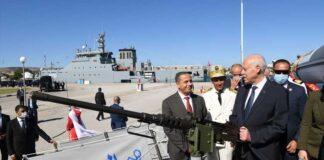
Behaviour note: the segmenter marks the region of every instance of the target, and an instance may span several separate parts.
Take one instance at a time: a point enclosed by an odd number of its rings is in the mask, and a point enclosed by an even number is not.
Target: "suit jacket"
[[[30,99],[30,97],[27,101],[27,105],[29,109],[31,109],[30,102],[30,100],[33,108],[33,109],[37,109],[38,108],[37,101],[36,99]]]
[[[22,89],[21,89],[17,90],[17,92],[16,96],[19,100],[20,99],[24,97],[24,90]]]
[[[123,116],[116,114],[111,114],[111,123],[113,127],[112,129],[121,128],[126,127],[126,121],[129,119],[125,116]],[[123,110],[123,107],[122,107],[117,104],[113,104],[112,106],[109,106],[114,109],[118,109]]]
[[[245,102],[247,98],[249,90],[251,86],[240,87],[236,98],[232,116],[231,116],[230,120],[239,127],[244,126],[249,130],[251,138],[251,142],[247,143],[245,142],[236,144],[236,149],[235,153],[238,159],[245,159],[252,160],[256,159],[267,160],[277,160],[281,159],[281,155],[280,138],[285,134],[288,117],[288,113],[287,96],[285,89],[276,83],[268,80],[267,81],[261,91],[254,103],[248,116],[246,120],[243,119],[244,110],[245,106]]]
[[[287,142],[289,142],[292,140],[296,140],[296,142],[299,138],[299,128],[302,117],[304,110],[305,105],[307,100],[307,96],[303,87],[297,85],[289,82],[288,84],[288,88],[286,89],[288,93],[288,97],[289,101],[288,100],[289,108],[289,112],[287,128]]]
[[[10,120],[10,116],[5,114],[1,114],[2,123],[1,127],[2,126],[0,129],[0,135],[5,134],[6,134],[7,129],[7,125]],[[2,140],[0,140],[0,143],[6,140],[4,139]]]
[[[100,92],[97,92],[95,96],[95,100],[96,104],[105,105],[106,105],[105,96],[104,98],[104,93]]]
[[[321,94],[320,91],[316,91],[318,92],[311,92],[309,95],[306,105],[305,111],[304,111],[300,129],[300,139],[298,145],[298,149],[306,150],[310,155],[311,156],[315,158],[318,158],[319,150],[324,133],[324,101],[321,101],[320,98]]]
[[[35,142],[37,138],[37,134],[39,134],[42,138],[48,142],[50,142],[51,138],[41,129],[39,127],[35,122],[34,120],[26,118],[26,129],[22,128],[19,123],[17,117],[9,122],[7,130],[7,143],[8,155],[16,154],[14,155],[19,156],[26,154],[35,153]]]
[[[171,116],[186,119],[190,119],[194,118],[198,120],[199,121],[204,120],[207,114],[207,111],[205,106],[205,102],[203,98],[197,95],[193,94],[191,94],[193,111],[194,109],[194,114],[190,113],[187,112],[182,100],[178,92],[176,92],[176,93],[170,96],[163,101],[162,106],[162,114],[169,116]],[[184,152],[188,151],[188,142],[187,140],[185,131],[177,129],[170,128],[164,127],[164,131],[168,137],[169,138],[168,143],[168,151],[169,153],[175,150],[180,150]]]

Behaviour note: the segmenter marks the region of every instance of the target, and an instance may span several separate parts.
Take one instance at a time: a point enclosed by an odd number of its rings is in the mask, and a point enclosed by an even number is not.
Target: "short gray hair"
[[[265,71],[267,67],[265,59],[262,55],[258,54],[251,54],[253,55],[249,55],[246,59],[252,59],[249,64],[253,65],[254,66],[259,66],[261,69],[261,73],[265,73],[263,72]]]

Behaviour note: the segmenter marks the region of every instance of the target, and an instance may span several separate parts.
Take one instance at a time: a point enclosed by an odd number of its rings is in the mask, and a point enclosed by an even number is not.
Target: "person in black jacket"
[[[307,96],[304,88],[288,81],[290,70],[290,62],[284,59],[279,59],[273,63],[274,76],[273,78],[275,82],[284,87],[288,95],[289,114],[286,135],[282,140],[283,146],[283,155],[285,160],[298,160],[297,149],[297,142],[299,138],[299,128],[302,118],[305,105],[307,100]]]
[[[9,122],[7,129],[7,144],[8,154],[12,160],[20,160],[24,154],[28,154],[35,153],[36,151],[35,147],[35,142],[37,138],[37,135],[39,135],[45,140],[50,143],[54,143],[53,144],[56,149],[57,145],[57,142],[56,142],[50,137],[37,125],[33,119],[27,117],[27,107],[22,105],[17,105],[15,108],[16,115],[17,117]]]
[[[22,88],[21,86],[19,90],[17,90],[17,92],[16,96],[19,101],[20,106],[21,105],[24,105],[24,90]]]
[[[37,124],[38,122],[38,113],[37,108],[38,110],[37,100],[32,98],[32,96],[33,92],[30,92],[29,95],[29,97],[27,101],[28,111],[28,115],[34,119]]]
[[[103,93],[101,88],[99,86],[98,91],[95,96],[95,100],[96,104],[103,105],[103,106],[107,104],[106,103],[104,93]],[[99,112],[96,118],[99,122],[100,120],[100,116],[102,121],[104,118],[104,114],[102,110],[100,111]]]
[[[0,105],[0,141],[1,157],[2,157],[1,160],[6,160],[8,159],[8,155],[6,143],[6,135],[7,125],[10,120],[10,119],[9,115],[3,114],[2,113],[2,109]]]
[[[234,106],[233,113],[229,120],[234,124],[239,127],[239,139],[236,143],[234,155],[235,153],[234,159],[241,160],[278,160],[282,159],[281,152],[281,138],[285,135],[288,118],[288,111],[287,94],[284,88],[276,83],[269,80],[265,77],[264,72],[266,68],[266,64],[264,58],[260,55],[250,55],[244,60],[242,74],[246,85],[240,88],[239,87]]]

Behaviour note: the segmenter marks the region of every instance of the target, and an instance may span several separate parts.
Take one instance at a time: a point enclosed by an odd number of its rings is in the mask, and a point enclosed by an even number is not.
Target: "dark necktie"
[[[257,86],[253,86],[252,89],[251,93],[246,106],[245,108],[244,119],[247,120],[247,119],[252,107],[255,94],[255,90],[257,89]]]
[[[222,92],[220,91],[216,93],[218,94],[218,100],[220,105],[222,105],[222,100],[221,96]]]
[[[25,120],[22,120],[22,128],[25,129],[26,128],[26,124]]]
[[[192,107],[189,100],[191,98],[187,96],[186,98],[185,96],[186,104],[186,108],[187,112],[192,113]]]

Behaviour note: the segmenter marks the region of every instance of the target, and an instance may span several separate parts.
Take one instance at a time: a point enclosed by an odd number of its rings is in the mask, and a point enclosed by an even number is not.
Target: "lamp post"
[[[25,76],[25,67],[26,57],[22,56],[21,58],[20,56],[20,61],[23,65],[23,79],[24,93],[24,105],[26,105],[26,91]]]

